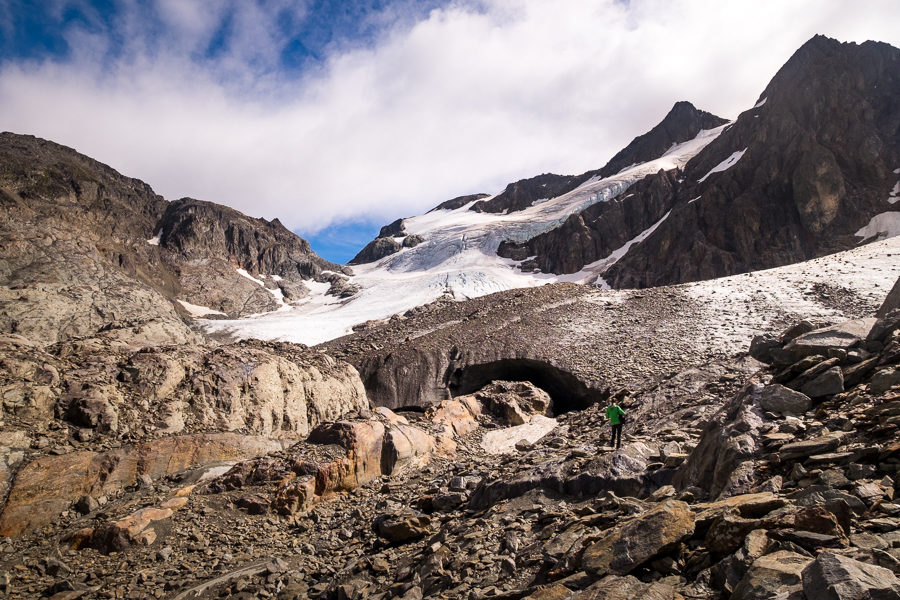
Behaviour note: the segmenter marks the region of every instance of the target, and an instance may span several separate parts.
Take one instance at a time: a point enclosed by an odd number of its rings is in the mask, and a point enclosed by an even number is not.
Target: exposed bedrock
[[[641,180],[612,201],[595,204],[580,213],[571,215],[561,226],[522,243],[502,242],[497,251],[499,256],[521,261],[534,255],[536,264],[542,272],[565,273],[575,273],[588,264],[610,255],[659,221],[672,209],[676,202],[676,181],[680,171],[660,171]]]

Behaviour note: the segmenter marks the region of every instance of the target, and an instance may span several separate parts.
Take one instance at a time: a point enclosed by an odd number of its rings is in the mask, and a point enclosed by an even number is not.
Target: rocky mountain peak
[[[648,161],[661,156],[674,145],[694,138],[702,129],[711,129],[726,124],[727,120],[697,108],[689,101],[677,101],[661,122],[646,133],[637,137],[607,163],[598,173],[601,177],[608,177],[631,165]]]
[[[124,176],[113,169],[70,148],[46,140],[6,132],[0,136],[0,236],[6,243],[0,249],[0,332],[17,333],[46,344],[113,330],[126,336],[138,331],[144,342],[169,343],[193,339],[182,317],[209,315],[242,316],[276,309],[309,293],[303,281],[313,279],[331,284],[330,294],[347,296],[354,289],[345,282],[349,269],[324,260],[313,253],[308,243],[285,228],[280,222],[249,217],[231,208],[190,198],[167,202],[144,182]]]

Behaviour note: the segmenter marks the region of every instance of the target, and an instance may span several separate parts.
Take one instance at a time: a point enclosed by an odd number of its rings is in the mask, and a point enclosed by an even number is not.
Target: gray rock
[[[891,312],[900,308],[900,277],[898,279],[886,297],[881,306],[876,313],[876,318],[884,318]]]
[[[896,385],[900,384],[900,368],[892,367],[880,370],[871,378],[870,391],[875,394],[882,394]]]
[[[835,366],[824,372],[808,383],[802,386],[801,392],[812,398],[817,398],[837,394],[844,391],[844,382],[841,367]]]
[[[823,552],[816,559],[804,569],[802,574],[803,590],[807,599],[826,600],[895,600],[900,597],[900,581],[890,570],[858,561],[851,558],[828,552]]]
[[[809,396],[805,394],[777,384],[773,384],[765,387],[760,395],[759,401],[762,408],[772,412],[784,414],[801,415],[811,408],[812,402]]]
[[[375,518],[373,522],[373,530],[381,537],[390,542],[397,543],[402,543],[425,537],[429,532],[430,519],[426,516],[410,511],[399,513],[384,513]]]
[[[827,354],[828,349],[835,347],[847,350],[857,345],[865,339],[875,322],[874,317],[847,321],[835,325],[814,330],[799,336],[784,347],[784,350],[795,356],[798,361],[801,357],[817,354]]]
[[[802,600],[802,571],[813,561],[809,557],[792,552],[782,550],[761,557],[755,560],[744,576],[735,588],[731,600],[766,600],[774,598],[780,598]]]
[[[781,447],[779,453],[781,460],[788,460],[807,457],[832,451],[838,447],[845,436],[843,433],[830,433],[812,439],[786,444]]]
[[[783,346],[779,341],[772,337],[767,335],[759,335],[752,338],[751,344],[749,350],[750,356],[759,361],[770,365],[774,360],[772,354],[772,350],[777,348],[779,349]]]

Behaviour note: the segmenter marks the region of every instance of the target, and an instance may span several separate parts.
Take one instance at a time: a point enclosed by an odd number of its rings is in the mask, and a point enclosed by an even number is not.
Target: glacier
[[[565,275],[525,272],[518,268],[520,262],[500,257],[495,253],[503,240],[522,242],[559,226],[570,216],[594,204],[611,200],[645,177],[659,171],[681,168],[725,129],[731,123],[700,132],[694,139],[674,146],[657,159],[631,166],[609,177],[589,179],[572,191],[554,198],[544,199],[523,210],[506,214],[482,213],[469,210],[473,202],[453,210],[437,210],[403,220],[406,233],[420,235],[425,241],[373,263],[355,266],[351,281],[361,290],[351,298],[341,299],[325,294],[327,286],[312,284],[306,297],[274,312],[236,320],[197,320],[210,334],[222,334],[235,338],[254,338],[295,342],[313,345],[351,333],[353,326],[371,320],[383,319],[444,297],[462,300],[510,289],[564,282],[605,285],[599,275],[653,231],[644,232],[607,257],[589,265],[577,273]]]

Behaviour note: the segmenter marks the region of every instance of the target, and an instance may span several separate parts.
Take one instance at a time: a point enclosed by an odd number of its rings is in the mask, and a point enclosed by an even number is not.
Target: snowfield
[[[438,210],[404,220],[405,232],[422,236],[424,242],[370,264],[355,266],[351,282],[361,290],[351,298],[342,299],[327,295],[328,284],[305,282],[311,292],[300,301],[284,305],[274,312],[236,320],[199,320],[201,326],[209,333],[233,337],[288,341],[313,345],[351,333],[353,326],[371,320],[384,319],[443,297],[463,300],[510,289],[568,282],[608,287],[599,275],[652,233],[667,216],[606,257],[586,266],[577,273],[566,275],[524,272],[518,269],[518,262],[497,256],[496,251],[502,240],[524,241],[556,227],[572,214],[583,210],[593,204],[610,200],[647,175],[682,167],[726,128],[728,124],[715,129],[702,131],[695,139],[675,146],[658,159],[630,167],[610,177],[590,179],[569,193],[536,203],[527,209],[509,214],[478,213],[469,210],[471,203],[454,210]],[[887,256],[900,250],[900,242],[890,240],[851,251],[838,261],[853,261],[855,276],[882,284],[892,284],[898,275],[889,269],[875,267]],[[737,152],[709,173],[725,170],[739,160],[744,152]],[[841,276],[835,284],[855,288],[857,278]],[[693,285],[725,285],[727,279]]]

